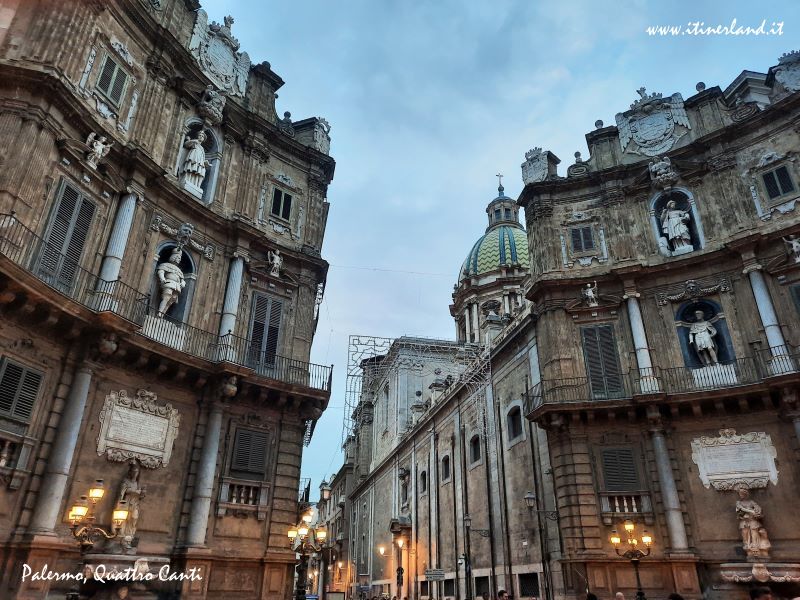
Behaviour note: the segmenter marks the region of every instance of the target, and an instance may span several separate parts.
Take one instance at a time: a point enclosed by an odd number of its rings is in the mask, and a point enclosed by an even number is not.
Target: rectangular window
[[[633,492],[642,490],[636,466],[634,453],[632,448],[614,448],[612,449],[603,449],[601,456],[605,491],[612,492]]]
[[[454,579],[444,579],[444,596],[455,597],[455,583]]]
[[[268,439],[266,432],[248,429],[237,429],[235,434],[230,470],[233,476],[249,479],[263,480],[266,476],[266,456]]]
[[[579,227],[571,228],[570,232],[572,248],[573,252],[578,253],[587,252],[595,249],[592,228],[591,226],[585,226],[583,227]]]
[[[800,284],[796,284],[791,287],[791,294],[794,300],[796,309],[800,312]]]
[[[43,377],[42,373],[30,369],[7,359],[3,357],[0,361],[0,413],[16,420],[29,422],[33,409],[34,404],[38,396]]]
[[[420,581],[420,596],[429,596],[429,582],[427,581]]]
[[[121,103],[127,83],[128,75],[120,66],[116,61],[109,56],[106,56],[96,83],[96,89],[102,93],[115,107],[119,107]]]
[[[489,576],[482,576],[480,577],[475,577],[475,594],[476,598],[480,598],[484,594],[490,594]]]
[[[795,191],[795,186],[788,170],[787,166],[783,165],[771,171],[767,172],[762,175],[763,182],[770,200],[785,196]]]
[[[39,256],[37,274],[48,284],[66,293],[70,292],[77,275],[81,259],[95,210],[95,205],[84,197],[77,189],[65,181],[61,186],[55,208],[51,217],[42,250]]]
[[[521,598],[532,597],[539,597],[539,586],[538,573],[519,574],[519,593]]]
[[[253,298],[248,349],[248,364],[258,367],[274,367],[276,360],[281,323],[282,307],[282,301],[262,294],[256,293]]]
[[[504,213],[505,215],[505,219],[508,220],[512,219],[512,213],[511,209],[507,208],[506,208]]]
[[[612,325],[602,325],[604,326],[586,327],[581,329],[583,347],[589,387],[593,399],[602,399],[620,397],[624,391],[622,377]]]
[[[286,220],[290,220],[291,213],[292,195],[289,194],[277,188],[275,188],[273,192],[273,197],[271,213],[276,216]]]

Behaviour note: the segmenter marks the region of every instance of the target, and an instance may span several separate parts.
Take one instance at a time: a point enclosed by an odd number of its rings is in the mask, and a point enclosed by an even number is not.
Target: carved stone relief
[[[530,183],[540,182],[545,180],[548,174],[547,153],[542,151],[542,147],[536,147],[525,153],[526,160],[521,166],[523,183],[526,185]]]
[[[188,48],[190,52],[195,58],[205,74],[220,88],[232,97],[243,97],[246,92],[251,63],[248,54],[244,52],[238,52],[240,45],[237,39],[232,35],[231,28],[234,21],[232,17],[226,16],[222,25],[215,22],[208,24],[208,14],[200,8],[197,12],[195,24]]]
[[[630,110],[616,115],[620,144],[623,151],[646,156],[657,156],[672,149],[676,142],[691,129],[681,94],[676,93],[666,99],[659,93],[646,94],[646,89],[643,87],[637,90],[641,98],[631,104]]]
[[[774,69],[775,80],[779,82],[787,92],[794,92],[800,90],[800,51],[794,51],[783,54],[779,59],[778,65]]]
[[[194,226],[189,223],[184,223],[176,227],[170,226],[162,216],[156,213],[154,215],[150,225],[151,230],[164,233],[177,241],[183,246],[188,246],[201,253],[203,257],[213,262],[215,255],[215,246],[207,242],[204,244],[193,238],[194,232]]]
[[[777,486],[778,472],[775,461],[777,454],[769,434],[762,432],[752,432],[738,435],[734,429],[721,429],[719,437],[701,437],[692,441],[692,460],[698,467],[699,477],[706,488],[712,487],[719,491],[734,490],[738,488],[749,489],[765,488],[769,482]]]
[[[656,293],[656,300],[658,305],[663,306],[670,302],[680,302],[685,300],[703,297],[722,292],[729,292],[731,288],[730,280],[726,277],[721,277],[716,284],[704,285],[705,281],[693,280],[686,280],[681,291],[670,289],[665,290]]]

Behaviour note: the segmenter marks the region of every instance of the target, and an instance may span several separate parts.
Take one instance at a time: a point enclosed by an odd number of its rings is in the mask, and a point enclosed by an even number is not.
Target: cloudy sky
[[[578,150],[587,158],[585,135],[598,119],[613,125],[615,113],[627,110],[641,85],[652,92],[694,94],[697,82],[724,88],[744,69],[764,72],[799,39],[800,2],[592,0],[545,2],[530,0],[204,0],[204,7],[215,21],[230,13],[236,20],[233,31],[255,64],[267,60],[287,84],[279,91],[278,112],[291,111],[293,119],[324,115],[332,125],[332,154],[338,163],[328,196],[331,206],[323,256],[332,264],[312,356],[314,363],[335,364],[333,396],[303,460],[303,476],[312,477],[314,488],[340,466],[348,335],[357,334],[393,337],[405,334],[451,338],[456,334],[447,308],[461,263],[486,224],[485,206],[496,194],[496,173],[504,172],[506,193],[515,198],[521,190],[520,166],[528,149],[541,145],[562,159],[562,175]],[[784,21],[782,36],[699,36],[655,37],[647,34],[646,27],[703,21],[706,26],[729,25],[734,18],[743,26]]]

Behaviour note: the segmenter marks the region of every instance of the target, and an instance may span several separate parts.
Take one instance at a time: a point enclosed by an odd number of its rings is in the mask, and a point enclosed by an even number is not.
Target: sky
[[[453,339],[456,331],[448,309],[462,261],[487,224],[485,207],[497,194],[497,173],[504,174],[505,194],[517,198],[522,188],[520,167],[526,151],[538,145],[560,157],[562,176],[578,151],[588,158],[585,136],[599,119],[612,126],[615,114],[627,110],[642,85],[651,93],[694,95],[697,82],[724,89],[743,69],[764,72],[785,52],[800,49],[800,2],[589,0],[547,2],[520,0],[204,0],[203,7],[216,22],[229,14],[236,18],[232,31],[255,64],[266,60],[286,82],[277,99],[278,115],[290,110],[293,120],[321,115],[332,124],[331,154],[338,164],[327,194],[331,207],[322,254],[331,264],[311,359],[316,363],[335,365],[331,400],[303,457],[302,476],[312,478],[312,500],[318,498],[318,484],[340,468],[348,337],[353,334],[394,337],[406,334]],[[782,36],[710,35],[651,36],[648,26],[679,25],[700,21],[703,27],[729,26],[734,18],[738,24],[754,27],[783,22]]]

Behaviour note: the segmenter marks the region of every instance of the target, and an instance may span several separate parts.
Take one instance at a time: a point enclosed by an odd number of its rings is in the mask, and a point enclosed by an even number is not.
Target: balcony
[[[601,517],[606,525],[610,525],[614,522],[622,520],[639,518],[644,519],[646,523],[651,524],[653,519],[653,513],[651,499],[649,493],[644,491],[635,492],[600,492]]]
[[[188,355],[214,363],[228,362],[251,369],[260,376],[291,384],[328,392],[331,388],[332,368],[261,351],[249,340],[232,334],[221,336],[186,324],[157,316],[148,296],[121,281],[105,281],[81,267],[75,260],[63,254],[16,219],[13,215],[0,214],[0,255],[32,275],[51,289],[68,299],[76,302],[96,313],[113,313],[134,324],[137,328],[136,334]]]
[[[656,367],[646,372],[636,370],[623,374],[618,378],[603,382],[593,381],[586,377],[580,377],[542,380],[525,395],[525,409],[529,419],[535,418],[544,411],[557,407],[586,408],[599,405],[626,404],[637,397],[646,395],[674,396],[751,386],[768,383],[771,378],[800,373],[800,348],[788,346],[768,348],[750,356],[712,366],[699,368],[679,367],[662,368]]]
[[[243,516],[255,513],[257,520],[265,520],[267,515],[269,500],[269,484],[265,482],[238,479],[229,477],[222,477],[221,482],[217,507],[217,516],[224,516],[228,514]]]

